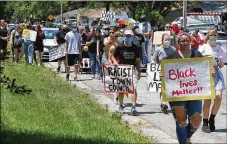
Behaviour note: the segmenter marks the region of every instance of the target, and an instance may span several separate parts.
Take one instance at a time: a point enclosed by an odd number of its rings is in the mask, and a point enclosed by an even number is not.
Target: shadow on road
[[[159,111],[151,111],[149,112],[137,112],[141,115],[146,114],[151,114],[161,113],[165,114],[163,112]],[[171,110],[167,110],[169,115],[170,114],[172,113]]]
[[[125,107],[132,107],[132,103],[125,103]],[[142,107],[146,104],[136,104],[136,107]]]
[[[1,143],[8,144],[49,144],[102,144],[106,143],[110,144],[121,143],[120,141],[116,140],[107,140],[99,138],[97,138],[85,139],[80,136],[76,136],[72,137],[72,136],[69,137],[65,136],[61,136],[48,134],[37,132],[16,132],[9,130],[2,130],[1,128]]]
[[[227,133],[227,129],[216,129],[215,132],[223,133]]]

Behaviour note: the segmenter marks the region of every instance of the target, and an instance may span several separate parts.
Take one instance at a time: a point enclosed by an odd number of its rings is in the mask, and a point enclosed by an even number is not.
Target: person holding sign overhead
[[[153,57],[153,60],[158,64],[160,64],[162,59],[164,59],[169,56],[174,52],[175,52],[175,48],[170,45],[171,43],[170,35],[166,33],[165,32],[162,36],[161,42],[162,40],[162,45],[156,49],[155,50]],[[161,101],[161,106],[160,106],[162,111],[166,114],[168,114],[168,110],[167,112],[168,107],[166,103]],[[161,93],[160,91],[160,93],[160,101],[162,96]]]
[[[65,36],[66,44],[66,53],[67,67],[67,71],[66,78],[69,82],[70,68],[70,66],[74,66],[74,81],[76,81],[78,80],[77,76],[78,72],[79,64],[81,57],[81,37],[79,33],[79,29],[78,29],[77,25],[74,24],[72,27],[72,31],[68,32]]]
[[[129,65],[133,65],[134,67],[134,74],[133,78],[134,90],[134,94],[132,94],[132,103],[131,114],[134,116],[138,115],[138,113],[136,109],[136,100],[137,98],[136,89],[139,78],[140,80],[141,70],[141,64],[139,52],[136,46],[132,43],[133,41],[133,37],[134,35],[132,30],[126,30],[124,33],[124,42],[118,46],[115,50],[114,58],[113,59],[114,63],[112,64],[116,65],[120,64]],[[124,108],[123,104],[124,94],[120,93],[119,93],[119,111],[122,113],[124,113]],[[116,61],[116,59],[119,59],[119,62]]]
[[[200,47],[199,46],[199,50],[203,55],[204,56],[210,56],[215,58],[216,62],[214,66],[215,70],[215,84],[216,98],[214,99],[214,103],[212,108],[210,117],[208,122],[209,113],[211,104],[211,100],[210,99],[204,100],[203,111],[203,124],[202,131],[207,133],[215,131],[215,117],[220,107],[222,99],[223,92],[226,88],[224,80],[224,77],[220,69],[224,67],[224,63],[227,63],[227,58],[226,53],[220,45],[218,45],[216,41],[217,41],[218,34],[217,30],[213,29],[214,30],[209,30],[206,37],[205,36],[205,41],[207,41],[207,44],[205,44]]]
[[[178,140],[180,144],[182,144],[191,143],[190,139],[194,133],[195,133],[199,126],[201,122],[202,118],[201,114],[202,108],[202,100],[188,100],[186,101],[179,101],[169,102],[170,105],[172,110],[173,115],[176,121],[176,131]],[[186,33],[182,33],[176,37],[179,44],[179,49],[165,59],[177,59],[188,58],[203,57],[201,53],[198,51],[191,49],[190,46],[191,38],[189,37],[191,36]],[[188,125],[187,122],[187,118],[188,120]],[[162,75],[164,75],[163,72]]]

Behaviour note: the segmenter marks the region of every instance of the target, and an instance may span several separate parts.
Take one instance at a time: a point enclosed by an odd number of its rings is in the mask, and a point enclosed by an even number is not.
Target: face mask
[[[117,37],[117,39],[118,43],[122,43],[124,41],[124,37]]]
[[[125,40],[126,45],[127,44],[131,44],[133,40],[131,37],[126,37]]]
[[[77,33],[78,32],[77,28],[74,28],[72,29],[73,33]]]
[[[137,29],[135,29],[135,33],[138,34],[140,33],[140,31],[137,27]]]
[[[215,43],[217,40],[217,36],[209,36],[209,42]]]
[[[164,41],[163,45],[167,47],[171,46],[170,45],[170,41],[168,40],[166,41]]]

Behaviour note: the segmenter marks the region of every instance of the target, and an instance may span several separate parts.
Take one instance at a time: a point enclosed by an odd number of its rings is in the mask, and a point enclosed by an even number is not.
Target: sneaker
[[[69,81],[69,74],[66,74],[66,80]]]
[[[78,81],[78,78],[76,77],[74,77],[74,81]]]
[[[99,81],[101,78],[101,76],[99,75],[96,77]]]
[[[119,112],[122,114],[124,114],[125,110],[124,112],[124,106],[120,105],[119,106]]]
[[[58,67],[57,70],[58,74],[60,71],[60,67]]]
[[[92,75],[93,80],[95,77],[95,75]]]
[[[211,132],[214,132],[215,130],[215,120],[213,119],[212,121],[210,118],[209,123],[209,127]]]
[[[190,140],[191,139],[187,139],[186,144],[192,144]]]
[[[134,116],[138,116],[138,113],[135,107],[132,107],[131,110],[131,114]]]
[[[207,126],[205,125],[202,126],[202,131],[206,133],[210,133],[211,131],[208,125]]]
[[[118,104],[118,98],[117,94],[114,98],[114,102],[117,106]]]
[[[165,104],[161,104],[161,106],[160,106],[162,111],[164,114],[168,114],[168,110],[167,112],[168,108],[169,107]]]

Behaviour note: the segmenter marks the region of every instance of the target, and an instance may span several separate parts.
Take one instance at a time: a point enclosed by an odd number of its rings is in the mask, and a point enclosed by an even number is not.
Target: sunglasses
[[[110,34],[114,34],[114,32],[109,32]]]
[[[171,28],[173,27],[167,26],[165,27],[167,28]]]

